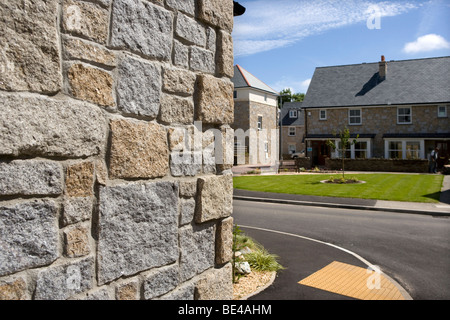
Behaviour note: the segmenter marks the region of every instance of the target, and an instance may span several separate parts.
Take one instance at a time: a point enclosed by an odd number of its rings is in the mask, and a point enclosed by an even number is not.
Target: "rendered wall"
[[[0,299],[228,299],[232,298],[231,256],[232,234],[232,178],[231,173],[233,142],[230,125],[233,121],[233,50],[232,46],[233,2],[229,0],[8,0],[0,3],[0,225]],[[218,161],[214,146],[224,147],[224,153],[231,151],[231,160]],[[230,143],[217,138],[216,132],[232,137]]]

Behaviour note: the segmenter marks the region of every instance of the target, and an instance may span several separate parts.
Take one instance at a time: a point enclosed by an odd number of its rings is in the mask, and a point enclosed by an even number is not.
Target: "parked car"
[[[305,157],[305,150],[302,150],[302,151],[291,154],[291,158],[294,159],[301,157]]]

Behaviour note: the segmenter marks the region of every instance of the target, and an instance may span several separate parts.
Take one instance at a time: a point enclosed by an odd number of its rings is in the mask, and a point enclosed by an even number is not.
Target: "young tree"
[[[354,140],[350,140],[351,134],[350,135],[350,130],[345,126],[344,130],[339,131],[340,147],[342,159],[342,171],[344,181],[345,179],[345,151],[349,148],[354,144],[356,143],[359,136],[359,133]],[[333,141],[329,139],[327,141],[327,145],[334,149],[334,150],[338,148],[337,147]],[[337,136],[336,134],[333,135]]]

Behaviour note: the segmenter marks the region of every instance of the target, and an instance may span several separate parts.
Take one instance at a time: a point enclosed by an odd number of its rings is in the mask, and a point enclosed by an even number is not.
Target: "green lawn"
[[[326,180],[331,176],[342,176],[340,175],[308,174],[302,175],[238,176],[233,178],[234,182],[234,188],[241,189],[268,192],[323,196],[355,198],[400,201],[423,202],[431,203],[439,201],[440,192],[443,180],[443,175],[390,174],[346,174],[346,178],[355,177],[362,181],[367,182],[362,184],[326,184],[319,181]]]

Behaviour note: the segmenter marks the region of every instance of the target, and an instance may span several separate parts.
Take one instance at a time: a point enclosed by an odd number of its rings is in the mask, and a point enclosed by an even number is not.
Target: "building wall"
[[[443,118],[438,117],[437,105],[426,105],[422,106],[412,106],[412,124],[397,124],[397,106],[387,107],[367,107],[361,108],[362,112],[362,125],[349,125],[348,114],[349,108],[334,108],[326,109],[327,115],[327,120],[319,120],[319,109],[307,109],[307,134],[330,134],[337,133],[347,125],[351,133],[356,133],[361,134],[365,133],[370,134],[376,134],[373,143],[372,157],[376,157],[381,158],[385,156],[383,134],[390,133],[444,133],[449,132],[450,124],[450,119],[448,116]]]
[[[304,134],[304,130],[305,130],[304,126],[293,126],[296,128],[296,132],[295,136],[289,136],[289,126],[283,126],[281,130],[282,134],[282,152],[283,156],[288,157],[290,157],[289,146],[290,145],[295,145],[296,151],[297,152],[301,152],[299,151],[305,150],[305,143],[303,142]]]
[[[233,118],[233,54],[231,33],[233,25],[233,0],[155,0],[151,1],[137,0],[10,0],[0,6],[0,44],[0,106],[2,115],[0,123],[0,299],[29,299],[44,300],[79,299],[232,299],[231,253],[232,241],[232,162],[218,163],[201,146],[211,140],[210,129],[230,135]],[[224,149],[232,152],[232,144],[223,143]],[[196,120],[203,126],[194,126]]]

